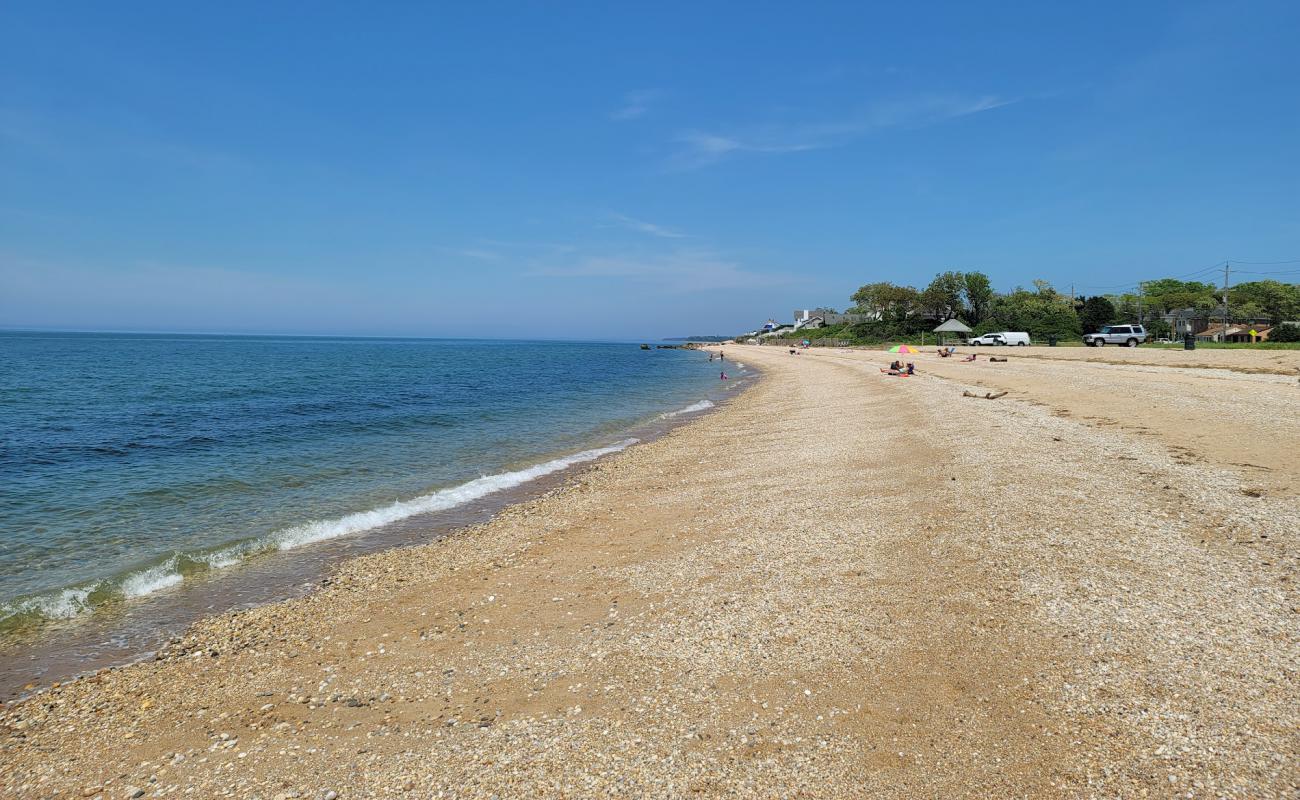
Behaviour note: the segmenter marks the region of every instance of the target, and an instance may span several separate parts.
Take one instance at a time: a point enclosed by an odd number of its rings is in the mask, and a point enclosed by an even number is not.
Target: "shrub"
[[[1284,323],[1275,326],[1270,332],[1268,342],[1300,342],[1300,325]]]

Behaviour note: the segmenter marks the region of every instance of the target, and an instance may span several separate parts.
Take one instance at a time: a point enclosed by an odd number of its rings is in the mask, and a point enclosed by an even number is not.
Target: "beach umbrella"
[[[913,347],[905,344],[903,345],[897,345],[890,348],[888,352],[893,353],[897,353],[908,354],[917,353],[920,351]]]

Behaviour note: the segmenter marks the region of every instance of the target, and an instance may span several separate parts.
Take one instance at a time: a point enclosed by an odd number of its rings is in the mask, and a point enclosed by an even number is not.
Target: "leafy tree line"
[[[852,336],[865,339],[880,339],[910,337],[932,330],[939,322],[958,317],[979,333],[1000,330],[1024,330],[1036,337],[1054,335],[1064,338],[1081,334],[1079,319],[1068,297],[1061,294],[1044,281],[1035,281],[1033,290],[1020,288],[1005,294],[995,292],[985,273],[948,271],[940,274],[923,290],[886,282],[864,285],[850,297],[855,306],[849,310],[878,318],[853,327]]]
[[[1222,290],[1212,284],[1168,278],[1142,283],[1142,293],[1070,298],[1042,280],[1034,281],[1032,290],[1020,287],[1006,294],[993,291],[989,278],[981,272],[949,271],[937,275],[925,289],[885,282],[864,285],[852,294],[850,312],[871,315],[874,319],[839,332],[859,339],[878,340],[911,337],[930,330],[946,319],[958,318],[972,327],[976,334],[1001,330],[1027,331],[1034,339],[1076,337],[1111,323],[1143,322],[1154,335],[1169,335],[1169,325],[1159,318],[1169,312],[1189,308],[1196,317],[1221,313]],[[1238,284],[1229,290],[1229,304],[1233,319],[1256,319],[1275,323],[1285,320],[1300,320],[1300,285],[1266,280]],[[1291,333],[1280,329],[1273,337]]]
[[[1162,315],[1171,311],[1191,308],[1198,315],[1217,315],[1222,313],[1223,289],[1213,284],[1167,278],[1143,283],[1141,295],[1129,293],[1110,297],[1119,315]],[[1283,283],[1273,279],[1241,283],[1228,290],[1229,311],[1234,319],[1257,319],[1274,323],[1283,321],[1300,319],[1300,285]]]

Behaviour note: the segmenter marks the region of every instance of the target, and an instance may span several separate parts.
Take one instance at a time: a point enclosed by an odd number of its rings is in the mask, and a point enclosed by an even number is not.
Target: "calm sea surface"
[[[340,539],[361,539],[402,521],[472,503],[626,446],[638,427],[669,415],[703,410],[728,387],[705,355],[694,351],[641,350],[634,344],[88,334],[0,333],[0,632],[39,630],[53,621],[80,620],[217,582],[223,575]]]

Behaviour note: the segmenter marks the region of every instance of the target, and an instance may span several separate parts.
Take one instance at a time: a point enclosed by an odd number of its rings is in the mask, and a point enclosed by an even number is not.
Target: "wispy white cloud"
[[[474,247],[440,247],[436,250],[452,255],[483,261],[497,261],[501,259],[501,254],[491,250]]]
[[[547,252],[557,254],[572,253],[579,249],[578,245],[572,242],[522,241],[515,241],[485,238],[477,241],[487,247],[505,250]]]
[[[782,141],[784,133],[769,137],[760,134],[758,138],[742,140],[738,138],[697,131],[689,131],[678,136],[676,141],[684,147],[669,159],[669,166],[686,169],[704,166],[721,160],[729,156],[744,153],[773,154],[798,152],[819,149],[830,145],[816,141]]]
[[[654,103],[661,99],[666,93],[660,89],[646,89],[625,93],[622,105],[610,114],[611,118],[617,121],[627,121],[639,118],[649,113]]]
[[[618,213],[610,215],[620,224],[629,229],[661,238],[672,239],[686,238],[686,234],[663,226],[629,217]]]
[[[253,165],[246,159],[234,153],[163,138],[145,121],[132,118],[113,117],[103,120],[88,120],[76,117],[42,114],[15,108],[0,107],[0,143],[46,158],[71,163],[126,161],[213,174],[250,171]]]
[[[634,254],[594,255],[567,262],[537,267],[528,274],[537,277],[571,279],[600,279],[628,281],[651,285],[673,292],[715,289],[739,289],[783,285],[793,281],[790,276],[755,271],[744,268],[735,262],[708,251],[681,250],[665,254]]]
[[[1004,98],[996,95],[966,96],[928,94],[875,103],[843,119],[812,123],[792,123],[752,126],[739,132],[725,134],[696,130],[687,131],[675,139],[680,148],[669,157],[668,166],[679,169],[691,169],[715,163],[729,157],[746,153],[765,154],[793,153],[843,146],[860,137],[885,129],[922,127],[1003,107],[1019,102],[1018,98]]]

